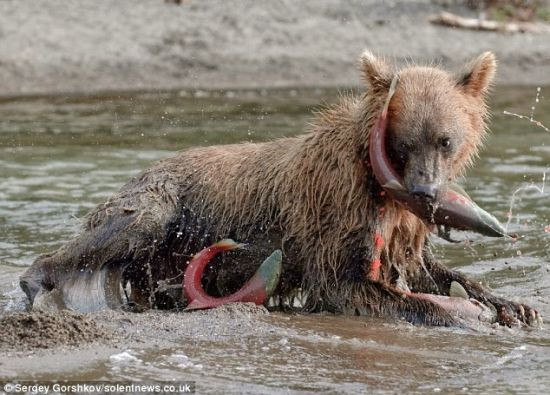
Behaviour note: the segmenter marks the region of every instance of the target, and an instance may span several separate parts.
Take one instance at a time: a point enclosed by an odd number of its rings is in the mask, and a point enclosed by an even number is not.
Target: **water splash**
[[[520,119],[530,121],[528,122],[532,123],[541,128],[547,132],[550,132],[550,128],[546,127],[543,123],[535,119],[534,120],[534,115],[536,108],[536,104],[539,103],[540,99],[541,87],[537,87],[537,92],[535,100],[535,104],[531,107],[531,112],[530,116],[528,116],[504,110],[503,114],[511,116],[513,116]]]
[[[533,183],[519,187],[513,193],[511,197],[509,209],[507,215],[507,221],[505,228],[507,231],[513,217],[513,212],[518,194],[522,192],[533,190],[540,193],[542,195],[544,195],[546,176],[549,167],[542,173],[542,181],[540,185]],[[537,104],[540,102],[541,92],[542,90],[540,86],[537,88],[535,100],[531,108],[531,112],[529,116],[515,113],[504,110],[503,113],[532,123],[541,128],[547,132],[550,132],[550,129],[541,122],[534,118]],[[547,230],[548,226],[543,229]]]
[[[511,197],[509,209],[507,215],[507,221],[505,227],[507,231],[513,217],[513,210],[515,206],[516,200],[519,193],[522,192],[533,190],[540,193],[543,196],[545,192],[545,188],[546,176],[547,171],[544,171],[542,175],[542,181],[540,185],[533,183],[519,187],[513,193]]]

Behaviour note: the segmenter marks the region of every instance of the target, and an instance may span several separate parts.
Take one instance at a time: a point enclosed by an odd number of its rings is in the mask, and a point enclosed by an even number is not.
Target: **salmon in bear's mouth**
[[[492,215],[480,207],[456,184],[447,184],[441,192],[439,199],[435,202],[430,202],[412,195],[405,187],[402,179],[393,168],[386,151],[386,132],[388,121],[388,107],[397,85],[399,77],[395,76],[391,84],[387,99],[381,113],[370,132],[369,143],[369,150],[370,164],[375,177],[385,191],[394,199],[405,206],[410,211],[429,224],[453,228],[461,230],[470,230],[484,235],[496,237],[510,236],[498,220]]]

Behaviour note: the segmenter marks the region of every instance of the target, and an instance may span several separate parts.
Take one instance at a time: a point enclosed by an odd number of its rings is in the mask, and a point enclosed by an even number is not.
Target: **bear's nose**
[[[430,200],[432,201],[436,199],[437,193],[437,186],[433,184],[416,184],[412,186],[411,190],[411,194],[419,198]]]

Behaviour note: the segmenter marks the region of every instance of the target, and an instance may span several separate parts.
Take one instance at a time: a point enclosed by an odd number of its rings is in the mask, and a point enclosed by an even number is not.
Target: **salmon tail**
[[[393,78],[389,89],[388,95],[385,102],[382,113],[382,117],[386,117],[387,115],[388,110],[390,102],[396,90],[396,88],[399,78],[397,73]]]

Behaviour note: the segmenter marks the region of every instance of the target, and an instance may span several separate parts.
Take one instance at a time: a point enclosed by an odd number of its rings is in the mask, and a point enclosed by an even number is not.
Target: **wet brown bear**
[[[121,305],[119,284],[130,284],[131,293],[126,302],[155,307],[172,307],[182,303],[181,290],[182,271],[192,254],[222,238],[231,238],[251,245],[248,250],[227,254],[205,275],[204,284],[211,294],[225,294],[239,288],[270,252],[279,247],[284,253],[282,280],[276,292],[284,299],[300,288],[308,297],[305,309],[403,317],[411,322],[438,325],[456,325],[455,319],[440,306],[403,293],[404,283],[413,291],[448,295],[451,281],[460,282],[471,297],[496,306],[500,323],[508,324],[516,320],[532,324],[539,316],[532,308],[496,297],[483,290],[477,283],[437,262],[430,252],[427,227],[421,220],[385,195],[369,170],[368,145],[370,129],[382,106],[393,76],[398,72],[399,84],[391,103],[388,136],[389,154],[411,193],[436,200],[441,186],[461,174],[476,154],[485,131],[486,108],[484,98],[495,71],[495,59],[491,53],[484,53],[471,63],[463,74],[455,76],[437,68],[410,66],[397,71],[367,51],[361,58],[362,74],[370,89],[362,97],[345,98],[336,106],[319,114],[312,130],[304,135],[260,144],[240,144],[192,149],[160,162],[126,184],[119,193],[90,213],[82,233],[59,250],[39,257],[21,279],[21,285],[32,303],[56,295],[59,305],[84,311]],[[373,256],[374,231],[381,227],[387,237],[383,252],[380,280],[374,281],[367,279],[367,267]]]

